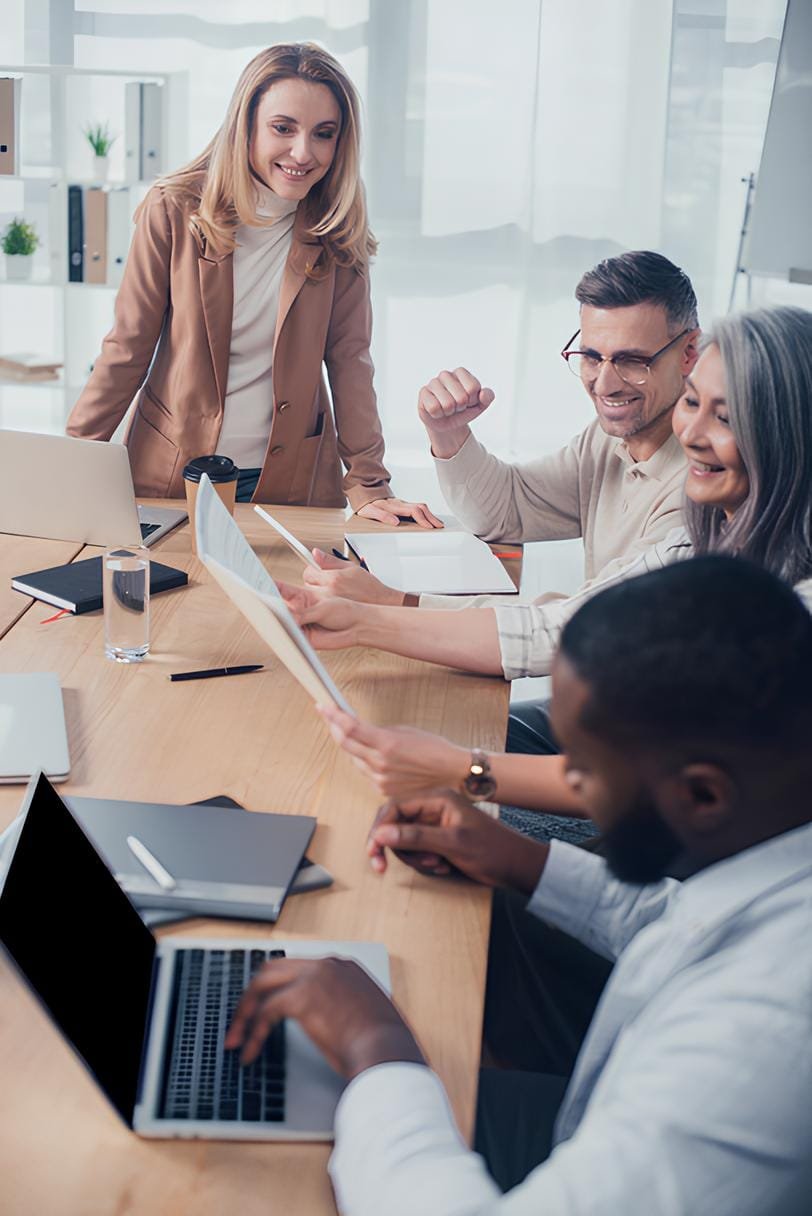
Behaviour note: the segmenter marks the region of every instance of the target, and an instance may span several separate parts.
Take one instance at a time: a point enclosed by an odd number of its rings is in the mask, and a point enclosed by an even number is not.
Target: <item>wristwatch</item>
[[[471,763],[467,774],[462,781],[462,788],[465,795],[473,801],[477,802],[490,799],[496,790],[496,782],[492,775],[490,763],[486,754],[480,749],[473,749],[471,756]]]

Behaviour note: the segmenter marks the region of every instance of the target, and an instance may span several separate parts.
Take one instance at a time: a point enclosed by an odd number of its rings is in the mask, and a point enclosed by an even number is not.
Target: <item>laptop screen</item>
[[[126,1123],[132,1124],[150,996],[156,942],[94,848],[47,779],[39,777],[0,894],[0,939],[58,1027],[78,1052]]]

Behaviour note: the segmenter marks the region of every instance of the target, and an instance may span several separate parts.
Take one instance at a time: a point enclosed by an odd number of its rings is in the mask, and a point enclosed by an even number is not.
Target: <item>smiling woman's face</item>
[[[677,403],[673,418],[673,429],[686,454],[689,464],[686,486],[686,494],[693,502],[721,508],[730,519],[749,494],[749,479],[729,424],[725,370],[719,348],[712,344],[702,353],[686,383],[684,394]]]
[[[250,161],[253,172],[281,198],[295,201],[304,198],[312,187],[327,174],[334,158],[340,131],[340,108],[328,86],[290,77],[276,82],[268,88],[257,107],[251,144]]]

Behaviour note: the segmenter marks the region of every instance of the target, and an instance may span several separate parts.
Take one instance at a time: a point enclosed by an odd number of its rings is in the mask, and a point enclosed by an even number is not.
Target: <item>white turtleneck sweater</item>
[[[263,465],[272,421],[273,398],[271,378],[273,345],[283,273],[290,249],[297,202],[282,199],[264,185],[257,184],[257,215],[262,218],[275,217],[272,226],[241,225],[236,232],[237,245],[233,257],[233,315],[227,387],[223,422],[216,452],[231,457],[241,469],[259,468]]]

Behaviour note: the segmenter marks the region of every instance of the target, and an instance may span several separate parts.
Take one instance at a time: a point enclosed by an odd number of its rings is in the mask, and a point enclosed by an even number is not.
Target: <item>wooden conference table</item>
[[[490,904],[487,892],[459,882],[426,880],[395,861],[383,879],[370,871],[362,847],[380,798],[320,723],[309,698],[278,663],[191,554],[188,526],[181,527],[153,547],[157,559],[189,571],[190,586],[156,596],[152,603],[151,656],[142,665],[119,665],[104,659],[101,612],[44,622],[55,610],[9,590],[10,576],[100,552],[72,544],[0,536],[0,671],[54,670],[62,683],[73,767],[63,792],[183,804],[225,793],[252,810],[313,814],[319,823],[308,854],[334,874],[332,888],[288,898],[277,925],[197,920],[166,928],[170,933],[377,940],[390,952],[393,993],[449,1092],[458,1123],[468,1138],[473,1128]],[[18,1216],[136,1216],[311,1215],[335,1211],[326,1169],[330,1145],[145,1141],[128,1131],[4,959],[0,968],[0,1211]],[[328,669],[360,716],[380,724],[409,723],[486,749],[503,745],[508,701],[507,684],[369,650],[356,649],[326,655]],[[237,506],[237,519],[263,561],[279,578],[301,582],[301,563],[248,506]],[[309,546],[343,547],[344,513],[338,509],[276,509],[281,520]],[[169,672],[252,662],[264,662],[266,670],[246,677],[170,684]],[[48,929],[56,949],[77,949],[83,933],[92,938],[93,925],[72,925],[67,907]],[[23,786],[0,786],[0,830],[20,807]],[[110,992],[110,1032],[116,1033],[115,993]]]

